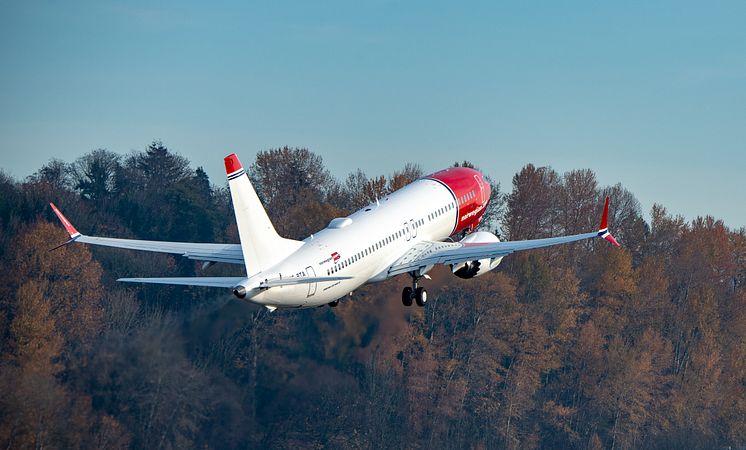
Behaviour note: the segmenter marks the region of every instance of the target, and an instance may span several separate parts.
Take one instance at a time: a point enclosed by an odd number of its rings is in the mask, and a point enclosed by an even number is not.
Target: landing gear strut
[[[427,291],[422,287],[418,287],[418,281],[421,276],[418,276],[413,273],[409,273],[412,277],[412,287],[405,287],[402,292],[402,301],[403,305],[408,307],[412,305],[413,301],[420,307],[424,307],[427,301]]]

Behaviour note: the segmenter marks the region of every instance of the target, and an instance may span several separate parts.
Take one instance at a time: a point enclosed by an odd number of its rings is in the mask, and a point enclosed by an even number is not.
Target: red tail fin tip
[[[236,154],[232,154],[224,158],[226,173],[229,175],[237,172],[243,168]]]

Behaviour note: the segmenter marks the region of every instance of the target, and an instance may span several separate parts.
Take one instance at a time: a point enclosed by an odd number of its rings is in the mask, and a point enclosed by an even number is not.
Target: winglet
[[[609,197],[606,197],[601,222],[598,233],[598,236],[606,240],[616,246],[621,246],[614,237],[608,230],[608,215],[609,201]]]
[[[229,177],[235,174],[243,169],[243,168],[238,158],[235,153],[224,158],[226,173]]]
[[[81,235],[77,230],[71,223],[59,210],[54,204],[50,202],[50,205],[54,212],[62,223],[69,235],[70,235],[71,239],[75,239]]]

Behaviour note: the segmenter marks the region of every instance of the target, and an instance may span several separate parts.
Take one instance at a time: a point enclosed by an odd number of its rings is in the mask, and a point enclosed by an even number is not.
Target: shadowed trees
[[[71,165],[69,169],[71,181],[75,190],[79,191],[81,196],[86,199],[100,202],[113,195],[122,187],[119,184],[123,181],[117,178],[122,176],[122,168],[120,162],[120,156],[116,154],[103,149],[98,149],[78,159]]]
[[[301,239],[324,227],[330,219],[339,214],[338,210],[332,205],[327,200],[336,183],[324,166],[321,157],[303,148],[294,148],[284,147],[257,153],[255,162],[250,165],[249,172],[258,194],[279,234],[294,239]]]
[[[0,439],[8,448],[45,447],[93,447],[98,443],[106,442],[112,449],[127,446],[128,436],[113,417],[93,415],[88,394],[62,382],[66,378],[77,377],[85,360],[85,356],[101,329],[103,312],[101,304],[101,268],[91,257],[89,250],[83,246],[65,247],[50,253],[48,249],[65,237],[65,232],[47,222],[39,222],[18,237],[11,260],[13,264],[8,283],[17,289],[7,305],[6,313],[11,323],[8,337],[3,346],[5,359],[2,363],[2,426],[0,430]]]

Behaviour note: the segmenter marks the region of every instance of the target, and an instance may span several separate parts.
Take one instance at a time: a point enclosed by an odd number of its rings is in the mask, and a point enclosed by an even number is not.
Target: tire
[[[415,292],[415,296],[416,302],[419,307],[424,307],[427,302],[427,291],[422,287],[418,287]]]
[[[333,308],[337,306],[339,303],[339,299],[333,301],[329,303],[328,302],[328,306]]]
[[[402,303],[403,305],[408,307],[412,305],[413,299],[413,291],[411,287],[405,287],[402,292]]]

